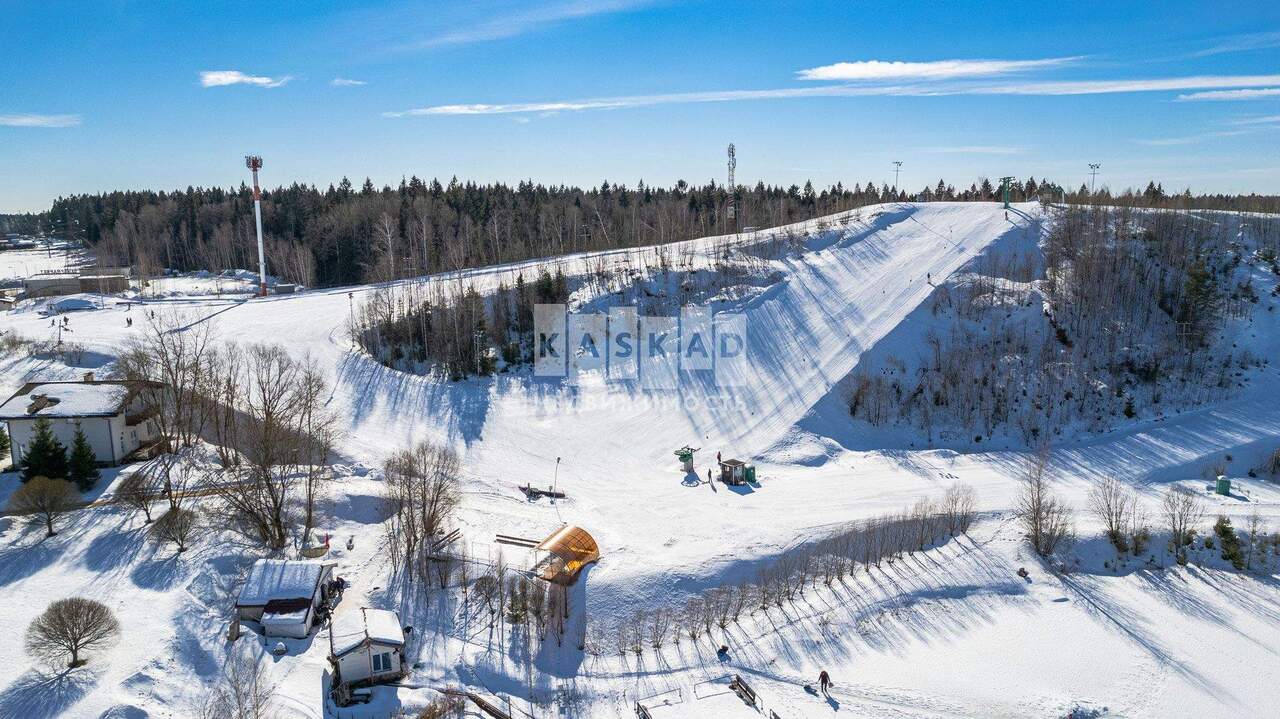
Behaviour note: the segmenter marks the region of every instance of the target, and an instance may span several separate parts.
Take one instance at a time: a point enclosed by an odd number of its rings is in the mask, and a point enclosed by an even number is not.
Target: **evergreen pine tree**
[[[0,425],[0,467],[4,467],[7,463],[7,458],[10,452],[11,447],[9,438],[4,427]]]
[[[80,491],[89,491],[100,477],[95,455],[85,435],[81,429],[77,428],[74,439],[67,469],[67,479],[76,484]]]
[[[43,476],[53,479],[64,479],[67,474],[67,456],[65,448],[54,435],[49,420],[39,417],[34,424],[34,435],[22,457],[22,481],[26,482],[37,476]]]

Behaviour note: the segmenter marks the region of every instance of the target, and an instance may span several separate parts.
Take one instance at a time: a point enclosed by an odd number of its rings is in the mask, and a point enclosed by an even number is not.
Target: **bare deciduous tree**
[[[271,706],[275,688],[264,681],[258,663],[254,658],[242,654],[234,654],[225,664],[222,679],[208,696],[200,711],[200,719],[268,719],[276,715]]]
[[[193,510],[178,507],[170,509],[155,522],[151,530],[152,535],[158,542],[170,542],[174,544],[178,553],[184,552],[197,528],[199,523],[197,513]]]
[[[1107,536],[1119,552],[1127,551],[1128,547],[1126,532],[1130,525],[1131,517],[1137,500],[1117,478],[1109,477],[1097,482],[1089,492],[1087,501],[1089,509],[1102,525]]]
[[[220,469],[209,473],[208,482],[222,501],[227,527],[252,540],[274,550],[287,546],[300,503],[304,538],[314,522],[314,507],[321,481],[328,477],[328,457],[333,439],[331,419],[323,408],[324,382],[309,360],[296,361],[279,345],[252,345],[244,350],[242,373],[235,388],[227,390],[226,398],[236,397],[237,423],[244,465],[232,473]]]
[[[48,536],[55,536],[54,522],[57,518],[79,504],[80,496],[72,484],[62,479],[53,479],[37,476],[16,489],[9,498],[8,510],[16,514],[33,515],[44,522]]]
[[[158,498],[158,488],[152,481],[152,476],[143,467],[133,472],[122,480],[115,496],[119,502],[135,510],[143,513],[147,524],[152,523],[151,509]]]
[[[1171,540],[1177,561],[1184,564],[1187,560],[1186,549],[1194,536],[1195,528],[1203,518],[1205,513],[1204,504],[1194,491],[1182,486],[1177,486],[1166,492],[1162,501],[1162,511],[1171,535]]]
[[[52,659],[69,656],[68,666],[75,667],[85,663],[81,658],[81,652],[102,647],[120,633],[120,625],[109,608],[99,602],[81,597],[73,597],[54,602],[29,625],[26,636],[26,648],[29,653],[43,658]]]
[[[435,544],[461,500],[459,484],[460,459],[452,449],[424,442],[411,449],[397,452],[385,464],[385,485],[386,499],[393,513],[389,530],[395,533],[404,568],[413,576],[426,578]]]
[[[1016,501],[1015,514],[1036,553],[1046,557],[1052,555],[1061,544],[1072,536],[1070,509],[1055,496],[1050,488],[1047,476],[1047,452],[1040,452],[1033,458],[1024,478],[1022,489]]]
[[[206,414],[202,394],[208,354],[212,337],[210,323],[194,323],[187,317],[177,313],[152,311],[147,317],[141,335],[131,340],[119,357],[116,366],[116,374],[123,379],[147,380],[159,383],[142,387],[140,392],[145,402],[154,409],[153,417],[163,438],[176,447],[190,446],[202,435]]]

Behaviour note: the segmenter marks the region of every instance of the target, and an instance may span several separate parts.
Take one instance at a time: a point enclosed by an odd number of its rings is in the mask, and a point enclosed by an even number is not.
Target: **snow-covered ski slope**
[[[697,379],[681,382],[679,390],[643,390],[634,382],[587,381],[575,387],[523,373],[457,383],[390,370],[352,348],[344,328],[353,302],[358,304],[371,288],[347,288],[240,302],[215,299],[172,300],[71,315],[72,340],[107,356],[130,334],[124,318],[153,310],[182,312],[193,323],[210,323],[219,338],[243,342],[284,342],[296,355],[309,354],[332,372],[334,390],[330,406],[348,425],[341,452],[373,466],[390,452],[426,436],[457,443],[475,480],[471,489],[495,493],[486,514],[513,502],[519,530],[537,534],[567,520],[593,530],[609,558],[599,572],[606,577],[627,561],[618,554],[643,556],[664,542],[686,545],[665,563],[699,562],[720,551],[717,540],[754,517],[772,517],[754,535],[765,547],[790,541],[812,518],[787,506],[816,499],[808,491],[763,477],[763,488],[752,497],[685,487],[672,451],[686,444],[703,448],[697,460],[703,477],[715,454],[750,459],[762,456],[856,364],[860,352],[890,331],[931,293],[927,277],[939,282],[1005,234],[1032,232],[1040,210],[1029,204],[1008,214],[996,204],[938,204],[875,206],[828,220],[832,228],[819,236],[816,221],[784,229],[809,234],[807,250],[774,263],[782,278],[746,304],[748,367],[731,390]],[[562,458],[558,482],[571,498],[554,512],[531,515],[514,486],[522,482],[552,483],[557,457]],[[465,272],[465,281],[483,288],[510,281],[519,270],[531,279],[537,262]],[[40,337],[50,333],[49,319],[20,311],[5,321],[24,336]],[[695,264],[708,265],[722,238],[709,238],[671,247],[673,256],[695,254]],[[671,532],[654,532],[644,517],[649,512],[663,515]],[[605,252],[605,257],[644,256],[645,250]],[[582,257],[562,260],[564,271],[573,273]],[[843,519],[837,506],[823,521]]]
[[[837,707],[855,716],[1060,716],[1077,698],[1133,716],[1263,716],[1252,709],[1279,700],[1270,670],[1280,633],[1275,582],[1193,568],[1111,575],[1100,570],[1064,583],[1038,569],[1008,517],[1025,453],[931,451],[855,436],[837,386],[864,353],[905,322],[929,322],[925,299],[947,278],[983,253],[1034,249],[1047,218],[1037,205],[940,204],[884,205],[741,238],[705,238],[666,248],[693,267],[712,268],[726,241],[746,246],[791,229],[804,247],[769,262],[767,287],[743,301],[721,303],[746,315],[748,365],[731,391],[694,378],[671,392],[591,376],[577,386],[520,372],[458,382],[389,370],[353,347],[344,330],[350,311],[376,288],[354,287],[242,301],[209,296],[117,303],[70,315],[70,339],[86,348],[80,366],[23,357],[0,360],[0,392],[32,379],[68,379],[105,364],[151,312],[180,312],[191,325],[207,324],[222,341],[283,343],[296,356],[310,355],[332,378],[329,405],[346,428],[338,449],[351,461],[375,467],[390,453],[425,437],[454,444],[462,454],[467,480],[460,524],[473,553],[492,556],[495,532],[538,538],[567,521],[589,529],[604,555],[577,590],[591,617],[620,622],[638,608],[679,604],[694,591],[751,577],[758,564],[836,524],[892,512],[959,479],[975,487],[985,517],[972,536],[829,595],[815,593],[795,616],[775,614],[735,631],[727,667],[699,644],[650,667],[616,660],[543,661],[533,682],[544,694],[573,676],[591,703],[581,716],[628,716],[633,699],[676,687],[693,697],[699,683],[731,671],[748,675],[783,717],[828,716],[834,708],[801,692],[798,684],[829,668],[837,682]],[[0,559],[0,604],[13,627],[23,627],[41,608],[23,598],[86,595],[106,600],[126,621],[125,641],[111,654],[111,669],[64,705],[68,716],[93,716],[124,701],[181,717],[218,673],[223,598],[207,586],[230,562],[230,548],[201,546],[180,563],[169,563],[167,550],[143,550],[138,520],[114,508],[82,513],[51,543],[9,526]],[[1237,519],[1256,505],[1276,522],[1280,493],[1242,474],[1280,435],[1280,383],[1270,368],[1245,397],[1165,421],[1132,424],[1108,435],[1057,448],[1055,483],[1095,539],[1083,510],[1090,479],[1114,475],[1138,487],[1152,512],[1168,482],[1196,480],[1205,464],[1233,453],[1229,473],[1250,492],[1251,502],[1215,497],[1211,510]],[[357,538],[354,551],[335,550],[339,574],[352,578],[351,605],[377,599],[387,580],[377,479],[347,476],[337,485],[322,530]],[[465,636],[433,637],[416,681],[521,695],[527,667]],[[326,639],[268,663],[288,716],[317,716]],[[486,290],[555,262],[572,276],[602,262],[635,265],[657,252],[647,247],[478,269],[426,282],[470,282]],[[717,453],[758,462],[761,486],[742,490],[689,481],[672,452],[685,444],[700,448],[695,469],[704,478]],[[37,678],[20,661],[0,672],[0,709],[38,704]],[[43,340],[56,331],[35,306],[0,314],[0,329]],[[526,501],[517,484],[550,485],[554,480],[569,497],[555,505]],[[1274,320],[1263,313],[1255,341],[1262,352],[1280,348]],[[671,716],[719,716],[718,708],[689,702]],[[20,657],[21,633],[9,633],[0,650]],[[1011,573],[1023,564],[1035,570],[1030,585]],[[1107,550],[1091,539],[1085,553],[1100,556]]]

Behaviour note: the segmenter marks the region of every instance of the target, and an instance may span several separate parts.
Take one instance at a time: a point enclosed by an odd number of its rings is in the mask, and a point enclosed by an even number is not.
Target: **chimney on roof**
[[[93,382],[95,377],[94,373],[91,371],[85,373],[83,377],[83,381],[87,383]]]
[[[50,405],[47,395],[43,394],[33,394],[29,405],[25,412],[29,415],[33,415]]]

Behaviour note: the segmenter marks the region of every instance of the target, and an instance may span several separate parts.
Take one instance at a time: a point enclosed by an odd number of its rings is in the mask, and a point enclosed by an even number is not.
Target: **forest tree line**
[[[310,286],[358,284],[581,251],[643,246],[731,232],[742,227],[771,227],[886,201],[905,200],[987,201],[999,198],[1000,187],[983,177],[964,189],[941,180],[912,193],[873,182],[817,188],[811,184],[737,186],[733,191],[714,181],[697,187],[682,180],[667,188],[639,183],[632,187],[608,182],[589,188],[521,182],[516,185],[412,179],[378,189],[369,179],[358,188],[346,179],[325,189],[297,183],[263,192],[263,218],[269,273]],[[193,187],[169,192],[120,191],[59,197],[47,213],[0,216],[0,230],[31,233],[45,231],[84,240],[108,263],[130,264],[145,276],[169,269],[184,271],[257,267],[251,189],[243,185],[234,189]],[[1130,191],[1114,196],[1102,189],[1094,196],[1102,201],[1149,206],[1205,207],[1278,211],[1280,197],[1168,194],[1154,181],[1143,191]],[[1031,178],[1011,184],[1011,200],[1039,198],[1077,202],[1091,198],[1086,187],[1067,193],[1058,183]],[[727,210],[731,198],[737,215],[730,220]]]

